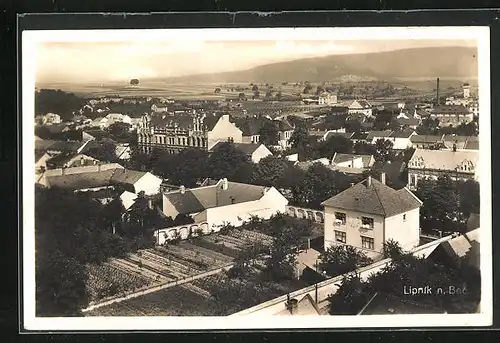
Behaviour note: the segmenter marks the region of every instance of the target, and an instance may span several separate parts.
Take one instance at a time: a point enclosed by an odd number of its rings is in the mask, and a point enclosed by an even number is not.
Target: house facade
[[[475,150],[438,150],[416,149],[408,164],[408,186],[413,189],[416,189],[419,180],[431,178],[436,179],[440,176],[446,174],[455,180],[478,180],[479,176],[478,164],[479,160],[479,151]]]
[[[334,93],[327,91],[323,91],[325,92],[320,93],[318,97],[318,104],[321,105],[330,105],[337,104],[338,102],[338,97],[336,93]]]
[[[424,149],[439,149],[443,146],[444,142],[443,139],[443,135],[419,135],[417,134],[410,137],[410,141],[413,148]]]
[[[439,120],[440,126],[457,126],[463,123],[470,123],[473,119],[473,113],[469,111],[467,107],[459,105],[450,105],[448,106],[438,106],[432,109],[430,113],[430,117]]]
[[[285,213],[288,200],[277,190],[273,187],[267,187],[231,182],[226,179],[221,179],[214,185],[189,189],[182,187],[178,190],[163,194],[163,214],[174,218],[180,214],[189,215],[196,225],[207,233],[219,231],[224,225],[228,224],[238,227],[253,216],[257,216],[264,219],[268,219],[279,212]],[[163,244],[168,238],[172,229],[167,228],[155,231],[155,236],[158,244]],[[185,231],[180,232],[182,238],[187,238],[187,227]]]
[[[369,256],[377,256],[383,252],[384,243],[390,240],[396,241],[405,249],[411,249],[419,244],[419,213],[422,203],[407,187],[396,191],[385,184],[385,174],[382,174],[381,181],[369,177],[365,180],[326,200],[322,204],[324,208],[324,245],[325,249],[335,245],[350,245],[364,251]]]
[[[364,100],[353,100],[348,107],[348,113],[351,114],[356,114],[354,113],[362,114],[367,117],[371,117],[373,115],[372,106],[368,101]]]
[[[138,137],[138,145],[142,152],[149,153],[155,148],[159,148],[167,151],[171,153],[175,153],[187,148],[195,148],[205,150],[209,150],[220,141],[231,141],[237,143],[242,143],[242,131],[231,122],[228,114],[220,115],[198,115],[184,114],[178,115],[155,114],[143,116],[143,120],[141,126],[137,131]]]

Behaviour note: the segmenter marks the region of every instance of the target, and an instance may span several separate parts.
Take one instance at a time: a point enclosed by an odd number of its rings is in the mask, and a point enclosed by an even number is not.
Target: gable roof
[[[468,114],[470,113],[468,109],[464,106],[458,105],[443,105],[435,107],[431,110],[431,114]]]
[[[186,189],[184,194],[179,190],[174,191],[164,194],[164,199],[168,200],[176,209],[180,213],[186,214],[200,212],[206,209],[259,200],[265,193],[269,189],[266,187],[246,184],[228,181],[228,186],[227,190],[223,190],[220,181],[215,185],[190,189]]]
[[[393,131],[389,130],[385,130],[383,131],[373,131],[369,132],[366,138],[366,140],[372,141],[374,138],[378,138],[387,137],[391,136],[391,135]]]
[[[68,162],[75,158],[79,157],[88,160],[98,161],[98,160],[89,156],[83,154],[73,153],[61,153],[47,160],[47,164],[48,164],[52,165],[57,167],[55,168],[59,168],[63,166]]]
[[[390,136],[390,137],[399,138],[409,138],[415,133],[413,132],[415,131],[411,130],[406,129],[408,130],[403,130],[393,131]]]
[[[245,136],[249,136],[258,135],[261,128],[263,124],[263,120],[262,119],[250,117],[251,118],[242,118],[234,119],[235,124],[242,132],[244,137]]]
[[[126,169],[124,168],[120,170],[115,172],[110,179],[111,183],[121,184],[128,185],[133,185],[138,181],[145,175],[148,173],[146,172]]]
[[[479,159],[479,152],[474,150],[459,150],[455,151],[449,150],[437,150],[419,149],[417,148],[409,162],[419,159],[423,160],[423,164],[426,169],[447,170],[454,170],[465,161],[470,161],[475,166],[477,166]],[[411,162],[408,167],[412,168]]]
[[[84,144],[81,142],[62,141],[48,140],[39,140],[35,142],[35,150],[44,151],[49,151],[70,152],[75,152]]]
[[[324,137],[325,140],[327,140],[333,137],[343,137],[347,139],[351,139],[353,137],[354,133],[350,132],[327,132]]]
[[[232,143],[232,144],[235,148],[236,149],[244,153],[249,156],[251,156],[259,147],[263,145],[264,144],[258,143]],[[212,148],[212,150],[216,150],[217,149],[221,146],[227,142],[219,141],[221,142],[216,143]]]
[[[396,190],[371,177],[369,177],[361,182],[326,200],[321,204],[326,207],[331,207],[387,217],[389,217],[421,207],[422,202],[406,188]]]
[[[78,173],[62,175],[47,176],[46,179],[49,187],[61,188],[73,190],[92,188],[103,187],[110,186],[110,179],[117,169],[103,170],[105,171],[96,172]]]
[[[442,142],[443,140],[443,136],[441,135],[419,135],[417,134],[410,137],[410,141],[413,143],[435,143]]]

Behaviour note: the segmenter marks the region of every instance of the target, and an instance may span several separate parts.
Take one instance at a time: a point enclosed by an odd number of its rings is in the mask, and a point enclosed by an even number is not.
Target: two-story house
[[[410,137],[410,141],[412,145],[413,148],[428,149],[435,149],[433,150],[439,149],[444,146],[443,135],[419,135],[417,134]]]
[[[430,117],[439,120],[439,126],[457,126],[462,123],[470,123],[473,119],[473,114],[467,107],[459,105],[450,105],[448,106],[439,106],[432,109],[430,113]]]
[[[324,208],[324,248],[327,249],[333,245],[344,244],[353,246],[362,250],[369,256],[377,256],[383,252],[384,243],[390,240],[396,241],[405,249],[411,249],[419,244],[419,213],[422,202],[411,191],[406,188],[395,190],[385,184],[385,174],[382,172],[381,181],[375,179],[370,176],[361,182],[326,200],[322,204]]]

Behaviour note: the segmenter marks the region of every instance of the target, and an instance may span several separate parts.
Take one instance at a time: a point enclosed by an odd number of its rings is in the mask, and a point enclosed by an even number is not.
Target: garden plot
[[[139,275],[145,278],[149,278],[151,280],[157,282],[167,282],[172,279],[166,277],[155,271],[144,268],[142,268],[139,264],[127,259],[111,259],[110,264],[126,272],[133,274]]]
[[[146,253],[150,256],[154,256],[165,264],[167,269],[175,271],[178,273],[182,273],[186,276],[196,275],[203,272],[207,270],[208,266],[197,262],[198,261],[191,261],[185,258],[181,255],[170,254],[167,249],[158,247],[160,248],[148,250]]]
[[[221,266],[232,262],[235,256],[228,255],[226,251],[222,251],[221,247],[217,243],[213,243],[205,239],[211,236],[203,236],[198,239],[194,239],[191,243],[185,242],[182,243],[182,248],[193,251],[195,254],[198,253],[200,257],[204,258],[206,261],[210,261],[211,267],[216,266]]]
[[[154,281],[147,277],[144,277],[135,273],[130,273],[108,263],[103,263],[99,265],[92,264],[88,265],[86,270],[88,278],[86,286],[89,292],[91,302],[97,301],[106,297],[119,293],[131,291],[150,285],[154,284]]]
[[[263,233],[242,229],[244,230],[231,230],[227,235],[247,242],[247,244],[256,243],[260,243],[266,246],[270,246],[271,245],[273,241],[273,237],[267,235]]]

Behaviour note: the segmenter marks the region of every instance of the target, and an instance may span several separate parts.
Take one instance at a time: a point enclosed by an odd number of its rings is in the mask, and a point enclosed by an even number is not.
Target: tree
[[[292,148],[299,149],[304,149],[309,143],[310,142],[309,135],[307,128],[303,125],[297,125],[294,130],[290,138],[290,143],[292,147]]]
[[[320,163],[317,163],[309,168],[304,179],[292,189],[293,202],[303,206],[320,209],[322,202],[331,197],[348,188],[355,179],[348,175],[335,171],[333,171]]]
[[[254,93],[259,91],[259,90],[258,86],[254,84],[252,87],[252,92]]]
[[[73,258],[65,256],[55,247],[50,248],[42,245],[42,251],[36,253],[36,316],[50,317],[79,316],[80,310],[88,305],[89,296],[86,289],[86,281],[87,279],[84,266]]]
[[[215,94],[219,94],[221,91],[221,89],[219,88],[215,88],[214,92]]]
[[[195,187],[197,182],[206,178],[206,173],[209,163],[209,158],[207,153],[199,149],[185,149],[177,154],[162,153],[153,168],[158,174],[168,179],[170,183],[178,185],[183,185],[187,187]]]
[[[252,178],[253,183],[265,186],[271,186],[278,187],[279,181],[283,176],[287,167],[286,162],[279,158],[274,156],[267,156],[259,161],[259,163],[255,166]]]
[[[100,161],[104,162],[113,163],[118,161],[116,153],[116,142],[109,140],[103,140],[99,142],[90,142],[84,149],[84,153]]]
[[[352,153],[353,145],[351,140],[345,137],[341,136],[332,136],[326,141],[321,143],[318,150],[321,156],[333,157],[334,153]]]
[[[351,120],[346,120],[345,127],[346,131],[349,132],[358,133],[362,131],[362,127],[361,123],[357,120],[349,119]]]
[[[277,101],[281,101],[282,99],[282,91],[278,91],[275,96]]]
[[[263,124],[259,130],[260,140],[261,143],[265,145],[274,146],[278,144],[279,136],[277,125],[273,122],[269,120],[265,120]]]
[[[358,141],[354,144],[353,149],[353,150],[355,154],[368,155],[375,155],[376,153],[376,151],[375,146],[374,146],[363,141]]]
[[[274,240],[270,249],[270,255],[266,262],[266,275],[275,281],[283,279],[293,279],[295,275],[294,270],[295,272],[296,261],[298,253],[298,247],[300,243],[299,237],[289,228],[283,228],[278,236]]]
[[[234,147],[234,145],[229,142],[225,142],[215,149],[211,154],[208,160],[208,166],[207,170],[211,178],[216,179],[226,178],[230,179],[236,175],[236,170],[246,163],[249,163],[249,159],[247,155]]]
[[[474,180],[468,180],[466,181],[458,181],[456,185],[459,193],[459,209],[461,213],[464,218],[468,218],[471,213],[475,213],[479,214],[480,210],[480,190],[479,183]]]
[[[447,231],[455,231],[456,223],[459,217],[459,197],[452,181],[448,175],[444,175],[435,180],[420,180],[416,192],[418,197],[423,201],[423,205],[421,209],[421,223],[423,229],[429,228]]]
[[[390,125],[394,116],[394,115],[393,111],[386,110],[382,110],[377,113],[374,122],[374,129],[377,130],[383,130],[388,129]]]
[[[131,79],[130,81],[130,85],[137,86],[139,84],[139,80],[137,79]]]
[[[131,126],[130,124],[121,122],[116,122],[112,124],[107,128],[108,132],[119,141],[121,142],[128,143],[132,137],[136,137],[135,133],[130,132]]]
[[[381,138],[375,141],[375,158],[377,161],[384,162],[384,163],[393,159],[393,142],[387,139]]]
[[[342,275],[368,265],[374,262],[361,251],[350,245],[335,245],[330,247],[325,251],[320,254],[319,259],[320,262],[318,266],[321,270],[326,272],[329,276],[334,277],[340,275]]]
[[[398,242],[391,239],[390,239],[386,242],[384,242],[383,249],[383,254],[385,258],[389,258],[396,259],[401,257],[404,253],[404,252],[401,246]]]
[[[342,281],[335,294],[329,295],[327,299],[328,304],[329,315],[354,315],[358,313],[367,302],[369,299],[369,295],[365,291],[366,286],[357,274],[350,274],[348,275],[344,275]]]
[[[307,84],[303,90],[303,94],[309,94],[313,87],[309,84]]]
[[[72,93],[68,93],[61,90],[49,89],[42,89],[35,92],[35,115],[44,115],[48,113],[55,113],[60,115],[62,121],[70,121],[73,117],[73,112],[79,111],[83,107],[85,103],[84,99],[81,98]]]
[[[242,92],[238,94],[238,97],[240,101],[243,101],[247,99],[245,93]]]
[[[428,118],[423,119],[421,123],[416,129],[416,133],[420,135],[434,135],[438,133],[439,129],[439,120],[428,117]]]

